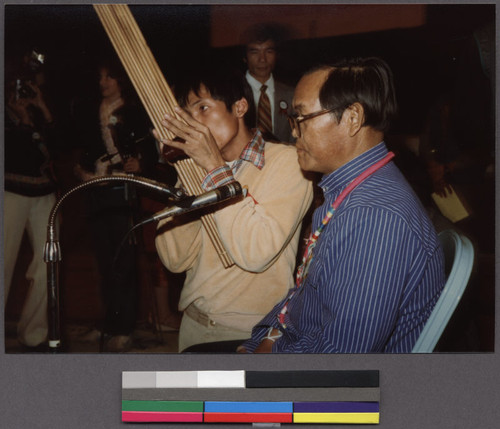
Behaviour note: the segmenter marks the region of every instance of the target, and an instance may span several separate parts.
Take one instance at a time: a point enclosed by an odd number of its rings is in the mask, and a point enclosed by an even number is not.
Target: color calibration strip
[[[379,387],[379,372],[375,370],[345,371],[247,371],[239,370],[237,371],[137,371],[133,372],[127,371],[122,372],[122,388],[263,388],[306,387]]]
[[[253,423],[324,423],[379,424],[379,371],[185,371],[144,372],[122,372],[122,422]],[[244,400],[252,396],[259,401]]]

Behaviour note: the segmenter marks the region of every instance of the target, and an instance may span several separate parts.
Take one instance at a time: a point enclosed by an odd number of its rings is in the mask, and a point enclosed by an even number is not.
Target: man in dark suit
[[[268,140],[276,140],[288,143],[294,142],[288,122],[287,115],[292,113],[291,109],[294,88],[275,80],[272,73],[275,67],[277,56],[277,50],[281,37],[279,30],[271,25],[259,24],[249,28],[244,34],[243,41],[246,47],[244,60],[248,67],[246,78],[252,89],[257,112],[257,124]],[[262,104],[269,106],[270,117],[259,118],[259,112],[266,108]],[[263,92],[267,96],[268,100],[262,100]]]

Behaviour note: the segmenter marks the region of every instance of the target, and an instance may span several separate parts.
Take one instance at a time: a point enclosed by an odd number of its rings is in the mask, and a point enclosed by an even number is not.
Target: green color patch
[[[204,401],[163,401],[159,400],[153,401],[144,401],[122,400],[122,411],[128,411],[173,412],[204,412]]]

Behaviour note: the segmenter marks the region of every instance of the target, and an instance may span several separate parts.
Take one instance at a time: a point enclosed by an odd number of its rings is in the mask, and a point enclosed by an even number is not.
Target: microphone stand
[[[59,289],[59,263],[62,259],[60,244],[58,240],[55,224],[58,211],[64,201],[71,195],[83,189],[105,182],[128,182],[166,194],[170,199],[179,200],[187,195],[180,189],[171,187],[152,180],[141,177],[122,174],[116,175],[104,176],[92,179],[82,183],[71,189],[58,199],[51,211],[48,221],[47,232],[47,239],[44,251],[44,260],[47,264],[47,279],[48,301],[49,351],[54,353],[58,351],[61,345],[60,332]]]

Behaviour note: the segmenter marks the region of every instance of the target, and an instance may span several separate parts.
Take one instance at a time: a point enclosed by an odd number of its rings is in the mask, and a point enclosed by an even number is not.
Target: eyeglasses
[[[305,115],[300,115],[296,114],[288,115],[288,121],[293,133],[294,129],[297,133],[297,137],[301,137],[301,132],[299,124],[305,121],[327,113],[329,113],[335,110],[338,110],[338,107],[335,108],[327,109],[315,112]]]

